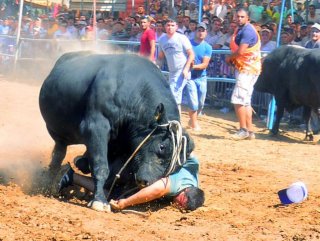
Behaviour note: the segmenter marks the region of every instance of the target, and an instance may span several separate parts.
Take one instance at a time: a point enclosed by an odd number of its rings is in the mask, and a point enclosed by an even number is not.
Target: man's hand
[[[232,60],[230,56],[227,56],[225,60],[226,63],[230,65],[232,64]]]
[[[189,79],[189,70],[184,69],[183,72],[184,79]]]
[[[115,200],[111,199],[109,203],[113,209],[117,210],[121,210],[125,208],[124,201],[124,199]]]

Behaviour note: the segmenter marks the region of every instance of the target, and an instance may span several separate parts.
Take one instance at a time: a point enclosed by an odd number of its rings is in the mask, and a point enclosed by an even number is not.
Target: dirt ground
[[[38,108],[38,96],[40,85],[23,83],[23,81],[10,81],[0,78],[0,240],[6,241],[13,240],[219,240],[315,240],[320,239],[320,187],[319,144],[302,142],[304,135],[301,130],[287,130],[285,125],[281,127],[285,130],[279,138],[269,137],[263,123],[255,119],[257,138],[251,141],[232,141],[229,136],[238,128],[233,111],[223,115],[219,110],[207,109],[200,120],[202,131],[195,133],[191,132],[196,144],[196,153],[201,161],[200,176],[201,186],[205,192],[206,198],[205,205],[197,210],[189,213],[182,212],[169,205],[160,205],[155,203],[137,208],[145,215],[126,213],[100,213],[86,207],[86,201],[77,199],[68,200],[30,193],[32,178],[49,162],[53,143],[46,130]],[[303,181],[307,186],[309,191],[308,199],[299,204],[281,206],[276,192],[299,180]],[[83,152],[83,146],[73,146],[68,149],[68,153],[64,163],[72,161],[75,156]],[[183,116],[184,127],[187,122],[187,115],[184,111]]]

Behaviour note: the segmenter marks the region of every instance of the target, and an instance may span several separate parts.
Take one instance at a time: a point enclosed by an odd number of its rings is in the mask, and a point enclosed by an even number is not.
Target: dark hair
[[[190,20],[190,23],[193,23],[197,25],[199,23],[195,20]]]
[[[247,9],[242,7],[241,5],[241,7],[237,8],[236,12],[239,13],[237,12],[244,11],[248,17],[249,15],[249,13]]]
[[[143,15],[145,16],[141,16],[140,19],[140,20],[144,20],[145,18],[149,23],[150,21],[151,20],[149,15]]]
[[[205,200],[204,193],[200,188],[194,187],[193,186],[191,187],[186,188],[185,193],[185,194],[187,198],[186,209],[189,210],[193,211],[202,206]]]

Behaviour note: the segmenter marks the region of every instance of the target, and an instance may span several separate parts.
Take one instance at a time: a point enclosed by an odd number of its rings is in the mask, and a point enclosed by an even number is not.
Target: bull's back
[[[121,115],[125,116],[130,112],[135,113],[137,117],[142,116],[151,116],[154,112],[155,108],[160,102],[164,102],[169,114],[174,112],[173,116],[179,116],[175,106],[174,98],[171,94],[169,87],[159,69],[149,61],[133,55],[93,55],[86,52],[66,54],[60,58],[49,75],[44,82],[40,92],[40,109],[50,134],[54,133],[62,138],[65,138],[67,142],[75,144],[82,139],[80,127],[81,123],[89,112],[102,112],[112,122]]]

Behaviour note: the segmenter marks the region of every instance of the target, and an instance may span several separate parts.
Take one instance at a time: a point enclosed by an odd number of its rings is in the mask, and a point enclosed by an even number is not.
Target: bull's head
[[[133,168],[135,175],[136,183],[141,187],[151,184],[160,178],[166,176],[171,168],[169,167],[172,163],[172,158],[174,149],[173,144],[176,140],[177,136],[172,137],[172,126],[168,125],[165,109],[162,103],[157,108],[154,116],[155,118],[152,122],[149,129],[145,130],[139,132],[140,140],[154,130],[152,134],[141,148],[134,158],[133,164]],[[186,157],[190,154],[194,148],[194,144],[192,140],[188,134],[183,130],[181,135],[185,136],[182,142],[186,142]],[[177,154],[180,155],[180,159],[183,160],[183,151]],[[174,168],[178,168],[178,164],[175,164]],[[135,147],[139,145],[139,143],[135,143]]]

